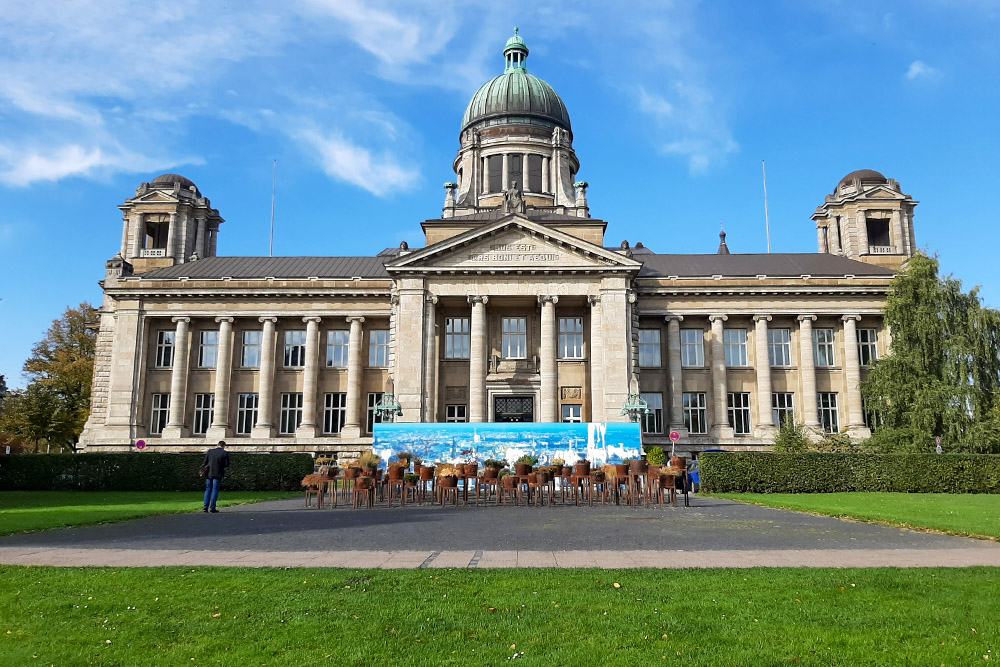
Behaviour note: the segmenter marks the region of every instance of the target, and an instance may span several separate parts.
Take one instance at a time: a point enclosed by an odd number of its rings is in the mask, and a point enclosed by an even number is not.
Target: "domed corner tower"
[[[835,254],[893,269],[899,269],[916,251],[913,217],[917,202],[909,195],[904,194],[899,183],[874,170],[862,169],[847,174],[811,217],[817,224],[819,252]]]
[[[453,166],[458,184],[446,184],[449,191],[443,217],[469,214],[502,206],[505,192],[516,182],[527,207],[547,209],[557,213],[588,217],[584,185],[578,202],[575,185],[579,163],[572,145],[572,132],[569,114],[563,101],[550,85],[527,71],[526,62],[529,51],[524,39],[516,33],[507,42],[503,51],[506,65],[503,73],[482,85],[472,98],[464,114],[460,135],[460,147]]]
[[[119,207],[124,217],[121,251],[120,255],[131,267],[135,274],[216,255],[218,231],[224,220],[191,180],[178,174],[163,174],[138,187],[135,194]]]

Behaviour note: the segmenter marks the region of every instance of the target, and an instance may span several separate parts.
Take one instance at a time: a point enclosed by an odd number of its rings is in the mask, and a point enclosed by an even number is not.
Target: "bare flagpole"
[[[763,184],[764,196],[765,216],[767,240],[767,251],[769,255],[771,251],[768,208],[767,201],[766,176],[766,165],[764,160],[762,160]]]
[[[269,253],[269,257],[273,257],[273,243],[274,221],[275,200],[276,186],[276,171],[277,161],[275,158],[273,166],[272,191],[271,213],[270,222],[270,232]]]

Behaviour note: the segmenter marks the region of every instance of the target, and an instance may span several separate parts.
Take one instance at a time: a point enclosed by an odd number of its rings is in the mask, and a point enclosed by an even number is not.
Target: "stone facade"
[[[629,394],[639,392],[650,406],[643,426],[646,443],[668,445],[671,430],[680,433],[679,450],[768,447],[782,418],[792,417],[816,432],[869,433],[858,387],[872,359],[887,353],[889,341],[880,316],[894,271],[914,252],[913,202],[895,182],[867,169],[847,176],[816,212],[819,253],[759,255],[664,255],[638,244],[605,247],[606,222],[591,217],[565,108],[508,95],[498,102],[481,91],[467,111],[441,217],[424,220],[425,248],[389,248],[372,257],[217,257],[216,250],[221,218],[191,181],[175,174],[157,177],[125,202],[121,253],[107,263],[96,356],[92,412],[81,441],[91,451],[122,451],[142,438],[156,451],[199,451],[223,437],[235,451],[357,452],[371,445],[375,403],[390,393],[402,409],[398,421],[620,421]],[[520,37],[506,48],[507,76],[523,78],[527,49]],[[537,90],[552,90],[535,78]]]

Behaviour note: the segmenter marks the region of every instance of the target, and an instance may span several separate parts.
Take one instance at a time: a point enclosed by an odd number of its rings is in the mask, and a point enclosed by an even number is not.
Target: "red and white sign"
[[[677,443],[680,439],[680,435],[679,432],[675,431],[672,431],[669,435],[669,439],[673,442]]]
[[[136,449],[140,450],[141,451],[146,448],[146,444],[144,440],[138,440],[135,444]]]

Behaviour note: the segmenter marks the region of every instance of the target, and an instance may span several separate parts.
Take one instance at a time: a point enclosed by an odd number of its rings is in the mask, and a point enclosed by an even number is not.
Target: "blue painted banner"
[[[430,463],[481,463],[487,459],[505,460],[510,465],[526,453],[538,457],[540,465],[546,465],[554,459],[563,459],[570,465],[576,461],[585,458],[593,464],[620,463],[625,459],[640,457],[641,436],[639,423],[393,423],[374,425],[374,451],[386,463],[394,460],[397,452],[408,451]]]

